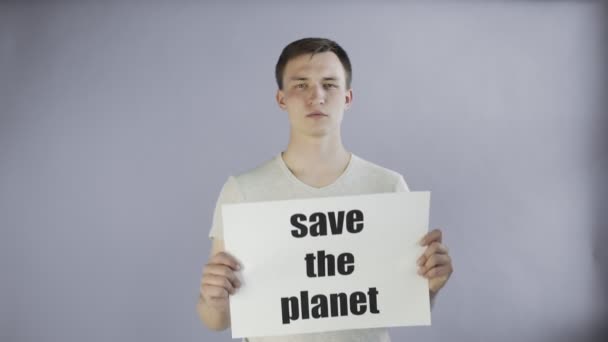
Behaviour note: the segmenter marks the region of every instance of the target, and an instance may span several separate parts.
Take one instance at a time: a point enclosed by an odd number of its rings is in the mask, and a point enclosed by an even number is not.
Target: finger
[[[225,288],[212,285],[208,285],[203,283],[201,283],[199,294],[202,297],[206,299],[212,298],[223,298],[228,296],[230,294],[226,290]]]
[[[221,276],[229,279],[235,287],[240,287],[241,283],[234,271],[225,265],[220,265],[210,264],[204,269],[203,276],[210,274]]]
[[[445,266],[441,266],[435,267],[427,271],[424,275],[425,278],[432,278],[445,276],[449,276],[451,273],[451,267],[448,265],[443,265]]]
[[[420,273],[423,274],[427,272],[430,269],[436,266],[440,266],[448,264],[452,261],[449,255],[441,254],[435,254],[428,258],[424,265],[420,268]]]
[[[442,231],[439,229],[434,229],[434,230],[428,233],[420,240],[419,244],[423,246],[429,245],[431,243],[435,241],[442,243]]]
[[[422,266],[426,261],[426,257],[424,254],[417,259],[417,264],[418,266]]]
[[[240,281],[232,269],[224,265],[219,265],[209,264],[205,269],[203,273],[204,277],[208,275],[220,276],[226,278],[231,282],[233,286],[238,288],[242,285]]]
[[[431,257],[431,255],[436,254],[448,254],[448,247],[443,244],[439,242],[435,241],[430,244],[427,248],[424,253],[424,256],[427,258]]]
[[[426,249],[423,253],[417,260],[417,265],[420,266],[424,264],[431,255],[436,254],[449,254],[449,252],[448,248],[444,244],[437,242],[432,242]]]
[[[232,294],[235,292],[235,288],[231,282],[226,277],[210,274],[209,274],[204,278],[203,283],[203,285],[209,285],[214,286],[221,287],[225,288],[228,292]]]
[[[219,252],[212,257],[209,263],[212,264],[221,264],[229,267],[233,269],[234,270],[240,270],[241,266],[235,258],[231,255],[225,252]]]
[[[424,265],[424,268],[427,270],[433,267],[442,265],[449,264],[451,260],[450,256],[446,254],[435,254],[430,257],[427,260]]]
[[[211,285],[203,285],[201,290],[203,294],[204,297],[208,298],[217,299],[224,298],[228,298],[229,294],[226,290],[225,288]]]
[[[235,289],[235,288],[231,282],[226,278],[225,277],[211,274],[208,274],[203,278],[202,285],[207,285],[221,287],[225,288],[229,293],[233,293]]]

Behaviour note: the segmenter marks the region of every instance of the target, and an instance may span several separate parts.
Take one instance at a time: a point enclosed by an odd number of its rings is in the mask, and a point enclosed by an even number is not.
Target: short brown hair
[[[324,38],[304,38],[295,41],[287,45],[283,50],[279,58],[275,68],[275,75],[277,84],[280,90],[283,88],[283,77],[285,68],[289,60],[305,54],[313,54],[327,52],[333,52],[339,59],[344,68],[346,77],[346,88],[350,90],[352,78],[352,67],[348,56],[345,50],[338,44],[334,41]]]

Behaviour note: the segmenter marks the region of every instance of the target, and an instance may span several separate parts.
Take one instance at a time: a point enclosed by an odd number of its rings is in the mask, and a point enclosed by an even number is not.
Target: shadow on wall
[[[563,331],[557,331],[558,335],[551,341],[592,341],[596,342],[608,341],[608,251],[606,244],[608,240],[608,95],[608,62],[608,12],[608,3],[603,3],[602,8],[602,24],[601,41],[604,45],[601,50],[603,64],[600,68],[602,76],[600,105],[596,114],[592,134],[592,162],[591,167],[593,183],[591,187],[593,208],[592,245],[593,268],[596,273],[596,279],[599,283],[597,287],[600,297],[596,298],[596,302],[602,308],[597,317],[583,326],[579,326],[575,329]]]
[[[605,61],[608,61],[608,3],[604,3],[602,9],[602,29],[601,40],[603,44],[601,61],[604,61],[601,70],[603,74],[601,93],[601,105],[599,109],[597,125],[593,136],[594,140],[593,149],[594,168],[593,201],[594,205],[593,248],[593,258],[598,275],[597,279],[601,282],[599,287],[602,297],[597,299],[603,304],[600,317],[595,321],[593,328],[595,340],[608,341],[608,335],[608,293],[608,250],[605,244],[608,240],[608,95],[608,65]]]

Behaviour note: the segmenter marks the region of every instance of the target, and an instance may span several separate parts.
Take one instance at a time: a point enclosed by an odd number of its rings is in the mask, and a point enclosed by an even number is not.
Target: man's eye
[[[297,83],[296,88],[300,88],[301,89],[306,87],[306,84],[298,84]]]
[[[333,87],[337,87],[337,85],[333,84],[325,84],[326,88]]]

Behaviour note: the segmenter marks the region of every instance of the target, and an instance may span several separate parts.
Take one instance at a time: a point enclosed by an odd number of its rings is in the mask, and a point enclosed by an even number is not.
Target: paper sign
[[[351,329],[420,325],[430,325],[430,309],[428,280],[417,274],[417,259],[425,249],[417,243],[428,231],[430,192],[401,192],[341,197],[306,199],[222,205],[225,249],[240,261],[243,268],[237,273],[243,284],[230,299],[232,338],[283,335]]]

